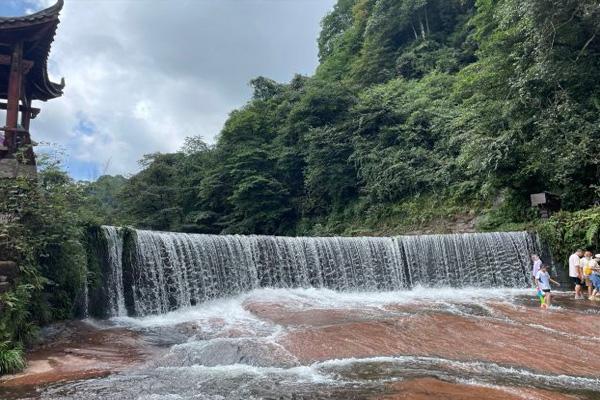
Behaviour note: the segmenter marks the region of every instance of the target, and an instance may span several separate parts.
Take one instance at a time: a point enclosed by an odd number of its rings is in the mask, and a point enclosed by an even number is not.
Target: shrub
[[[0,375],[5,374],[14,373],[24,369],[25,365],[23,350],[20,345],[15,345],[9,341],[0,342]]]
[[[600,251],[600,207],[594,207],[589,209],[573,212],[568,212],[564,211],[556,214],[549,219],[539,224],[537,229],[541,237],[551,248],[555,261],[560,262],[566,262],[569,255],[578,248],[595,249]]]

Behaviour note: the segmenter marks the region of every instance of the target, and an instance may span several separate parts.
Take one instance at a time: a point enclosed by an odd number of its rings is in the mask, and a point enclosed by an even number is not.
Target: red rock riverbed
[[[464,289],[416,290],[412,292],[345,294],[324,290],[281,290],[258,290],[232,299],[223,299],[161,316],[66,323],[47,330],[44,343],[33,348],[28,354],[29,366],[23,373],[1,378],[0,399],[90,399],[94,398],[137,399],[297,398],[378,399],[600,399],[600,303],[572,300],[570,294],[558,294],[555,308],[542,311],[529,291]]]

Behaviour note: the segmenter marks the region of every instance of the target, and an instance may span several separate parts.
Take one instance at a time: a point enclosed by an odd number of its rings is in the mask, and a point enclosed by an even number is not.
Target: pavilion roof
[[[25,92],[29,100],[47,100],[61,96],[64,88],[64,80],[59,83],[50,82],[47,70],[47,62],[50,50],[59,20],[59,15],[65,0],[59,0],[53,6],[30,15],[14,17],[0,17],[0,57],[6,59],[11,56],[13,44],[23,40],[23,59],[33,62],[25,80]],[[9,66],[3,62],[0,66],[0,97],[6,98],[8,86]]]

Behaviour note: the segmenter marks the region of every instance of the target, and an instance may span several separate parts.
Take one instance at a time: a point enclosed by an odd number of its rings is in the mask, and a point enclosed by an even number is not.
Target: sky
[[[34,102],[43,111],[31,124],[32,139],[41,144],[36,150],[63,154],[67,171],[76,179],[93,180],[104,174],[131,174],[140,169],[137,162],[146,153],[177,151],[186,137],[200,135],[209,143],[213,143],[229,113],[245,104],[251,96],[250,79],[261,75],[286,83],[297,73],[311,75],[317,66],[317,41],[321,20],[333,7],[335,0],[66,0],[51,53],[48,68],[52,80],[58,83],[63,76],[67,84],[63,96],[45,103]],[[0,15],[20,15],[36,11],[53,4],[56,0],[0,0]]]

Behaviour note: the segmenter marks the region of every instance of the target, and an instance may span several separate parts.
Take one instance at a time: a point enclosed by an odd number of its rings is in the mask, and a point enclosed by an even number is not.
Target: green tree
[[[182,224],[183,212],[180,204],[181,198],[181,188],[179,181],[181,162],[184,157],[183,153],[167,154],[154,153],[146,156],[140,161],[140,165],[144,168],[141,172],[131,178],[120,193],[120,200],[125,214],[140,227],[161,230],[177,229]]]
[[[86,225],[91,222],[80,211],[84,201],[83,186],[75,182],[55,163],[48,164],[42,157],[37,180],[21,178],[0,180],[0,213],[4,217],[0,227],[0,252],[2,259],[15,261],[20,271],[10,290],[0,295],[0,374],[17,370],[24,366],[22,358],[22,345],[29,342],[35,337],[38,325],[61,319],[72,318],[84,311],[84,295],[87,278],[86,255],[83,243],[83,233]]]
[[[156,229],[179,229],[195,232],[244,232],[281,233],[314,232],[313,225],[327,233],[382,226],[392,216],[409,221],[446,217],[456,212],[476,211],[490,216],[481,228],[493,229],[500,223],[524,223],[535,218],[529,207],[529,193],[548,190],[559,193],[567,210],[587,208],[597,201],[600,176],[599,88],[600,12],[594,0],[498,0],[340,0],[322,22],[322,30],[318,41],[320,62],[314,77],[297,75],[288,83],[279,83],[261,76],[249,82],[254,94],[247,104],[230,114],[214,146],[208,146],[199,138],[190,139],[179,153],[147,156],[140,172],[126,182],[115,204],[112,195],[120,184],[101,181],[89,186],[90,197],[109,205],[100,209],[103,221],[118,221]],[[266,221],[260,224],[256,214]]]

